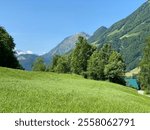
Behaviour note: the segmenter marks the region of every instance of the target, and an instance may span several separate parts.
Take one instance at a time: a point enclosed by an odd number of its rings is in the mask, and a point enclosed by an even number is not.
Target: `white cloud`
[[[33,54],[33,52],[29,50],[25,52],[27,53],[25,54]]]
[[[15,50],[17,54],[17,55],[28,54],[33,54],[33,52],[29,50],[28,51],[16,50],[15,48]]]
[[[20,56],[17,58],[19,61],[23,60],[27,59],[26,58],[22,56]]]

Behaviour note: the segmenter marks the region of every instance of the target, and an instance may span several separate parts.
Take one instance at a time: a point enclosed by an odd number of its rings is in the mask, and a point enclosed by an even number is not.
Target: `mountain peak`
[[[91,38],[89,38],[90,43],[97,43],[97,45],[101,46],[106,43],[107,43],[111,44],[113,48],[121,53],[126,61],[127,69],[128,70],[134,69],[139,63],[141,57],[143,53],[143,49],[145,45],[145,39],[149,36],[150,32],[150,0],[149,0],[142,5],[140,7],[127,17],[117,22],[110,27],[111,28],[106,29],[102,27],[101,27],[97,30],[96,31]]]
[[[79,35],[80,36],[82,36],[87,39],[90,37],[90,36],[84,32],[81,32],[77,33],[73,35],[67,37],[61,42],[53,49],[49,52],[44,55],[43,56],[46,62],[48,63],[50,61],[50,57],[52,59],[53,56],[56,55],[62,55],[69,52],[70,51],[74,48],[75,48],[75,44],[78,40]]]
[[[88,39],[90,36],[90,35],[84,32],[80,32],[75,35],[77,35],[82,36]]]
[[[98,40],[99,38],[100,37],[106,32],[107,28],[108,27],[102,26],[96,30],[93,35],[94,36],[91,36],[88,40],[88,42],[92,43]]]

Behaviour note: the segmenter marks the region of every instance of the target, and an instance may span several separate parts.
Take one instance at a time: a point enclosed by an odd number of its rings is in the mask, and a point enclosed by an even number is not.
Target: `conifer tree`
[[[146,46],[144,50],[144,54],[140,64],[141,72],[140,70],[139,78],[141,86],[141,88],[145,89],[146,93],[149,93],[150,95],[150,39],[149,37],[146,41],[147,45],[146,43]]]

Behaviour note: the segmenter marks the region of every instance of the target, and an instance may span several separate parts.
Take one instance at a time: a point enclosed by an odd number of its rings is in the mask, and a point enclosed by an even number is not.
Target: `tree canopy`
[[[46,65],[45,67],[44,61],[42,57],[38,57],[35,61],[32,66],[32,70],[35,71],[45,71],[46,69]]]
[[[78,39],[78,42],[76,43],[76,47],[72,52],[67,55],[61,56],[57,56],[59,55],[54,56],[52,65],[51,66],[50,71],[56,72],[59,73],[73,73],[81,75],[85,77],[86,78],[88,78],[96,80],[109,80],[109,81],[125,85],[125,80],[121,77],[124,76],[125,66],[125,64],[122,58],[121,54],[113,50],[110,44],[105,44],[102,48],[98,49],[96,47],[89,44],[88,43],[86,39],[80,36]]]
[[[104,80],[105,78],[104,73],[105,61],[104,61],[102,52],[97,50],[97,51],[94,52],[90,58],[88,62],[88,70],[87,68],[89,78],[97,80]]]
[[[117,52],[112,50],[111,46],[109,44],[105,44],[102,48],[95,51],[90,58],[88,62],[88,74],[89,78],[99,80],[109,80],[109,81],[125,85],[125,82],[123,78],[125,71],[125,64],[120,53]]]
[[[55,57],[54,55],[52,66],[50,66],[50,70],[54,72],[61,73],[70,73],[70,58],[69,57],[71,56],[64,55],[66,56],[62,56],[56,55]]]
[[[105,75],[109,81],[116,83],[122,84],[125,85],[125,82],[123,78],[122,77],[124,76],[125,72],[125,64],[122,58],[121,54],[115,51],[113,51],[109,58],[108,63],[105,67],[104,71]]]
[[[5,67],[13,68],[22,69],[22,68],[17,59],[15,55],[15,50],[14,52],[15,44],[13,39],[2,26],[1,28],[0,26],[0,66]]]
[[[87,63],[89,59],[93,52],[93,50],[92,46],[88,44],[86,39],[83,37],[79,36],[78,41],[76,44],[76,48],[74,50],[72,54],[71,65],[71,70],[72,72],[77,74],[81,74],[87,70]]]

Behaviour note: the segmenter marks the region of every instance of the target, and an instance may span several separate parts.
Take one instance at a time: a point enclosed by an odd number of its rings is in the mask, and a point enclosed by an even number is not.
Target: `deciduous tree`
[[[34,71],[45,71],[46,69],[46,65],[45,67],[44,61],[42,57],[38,57],[33,64],[32,69]]]
[[[92,54],[93,53],[93,49],[91,45],[88,44],[86,39],[83,37],[79,36],[78,41],[76,44],[76,47],[72,54],[71,63],[71,70],[72,72],[77,74],[81,74],[86,71],[87,71],[87,62]]]
[[[150,39],[149,37],[146,41],[146,46],[144,50],[144,54],[142,59],[140,65],[141,70],[139,75],[140,83],[142,88],[145,89],[146,93],[149,93],[150,95]]]
[[[22,68],[17,59],[15,55],[15,50],[14,52],[15,44],[13,39],[2,26],[1,28],[0,26],[0,66],[5,67],[13,68],[22,69]]]

